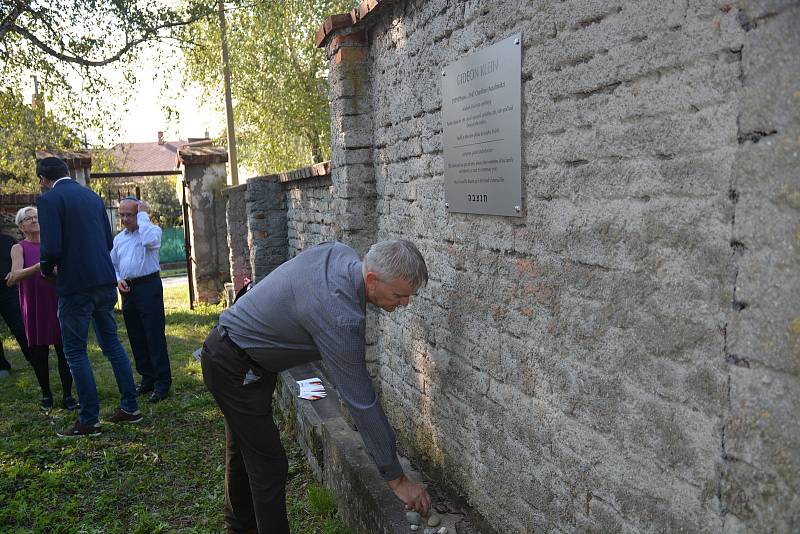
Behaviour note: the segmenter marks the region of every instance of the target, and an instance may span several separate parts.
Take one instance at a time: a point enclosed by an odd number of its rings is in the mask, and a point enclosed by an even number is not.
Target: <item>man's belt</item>
[[[215,328],[221,342],[226,344],[236,352],[240,353],[242,355],[246,358],[249,358],[244,349],[241,349],[230,337],[226,328],[219,324]]]
[[[133,278],[129,278],[125,279],[129,287],[138,284],[146,282],[160,278],[160,274],[159,270],[154,272],[149,274],[141,277]]]

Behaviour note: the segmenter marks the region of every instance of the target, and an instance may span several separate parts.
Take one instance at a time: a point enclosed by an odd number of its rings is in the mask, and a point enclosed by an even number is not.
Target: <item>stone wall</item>
[[[333,152],[332,197],[338,237],[362,251],[371,240],[403,236],[416,242],[427,259],[432,280],[407,309],[391,314],[370,312],[380,391],[402,447],[434,477],[461,495],[498,531],[663,531],[788,532],[800,528],[800,298],[798,241],[800,137],[800,5],[791,1],[739,2],[474,2],[369,0],[350,14],[328,18],[318,35],[330,59]],[[522,32],[523,218],[448,213],[444,208],[440,74],[445,65],[517,32]]]
[[[266,176],[247,179],[246,198],[248,241],[252,276],[255,282],[259,281],[287,259],[286,198],[282,185],[274,176]]]
[[[306,248],[319,243],[336,239],[334,225],[331,176],[328,174],[323,176],[284,182],[287,200],[288,258],[293,257]]]
[[[245,280],[252,280],[252,274],[249,245],[249,234],[247,222],[246,199],[246,184],[242,184],[223,189],[223,197],[225,201],[225,219],[230,270],[230,279],[234,287],[234,291],[238,291],[246,284]]]
[[[729,187],[732,265],[730,277],[733,294],[724,333],[728,394],[722,431],[723,462],[721,472],[721,496],[727,516],[726,526],[732,531],[800,531],[800,426],[796,420],[800,408],[800,190],[800,8],[796,2],[760,2],[743,11],[732,11],[725,20],[733,29],[732,48],[738,56],[739,71],[736,104],[736,142]]]
[[[247,179],[245,187],[235,194],[244,196],[246,216],[244,223],[230,213],[228,217],[229,240],[234,239],[232,235],[248,235],[249,262],[253,280],[259,281],[275,268],[309,246],[341,237],[341,231],[335,220],[330,161],[291,171]],[[229,203],[238,202],[231,197]]]

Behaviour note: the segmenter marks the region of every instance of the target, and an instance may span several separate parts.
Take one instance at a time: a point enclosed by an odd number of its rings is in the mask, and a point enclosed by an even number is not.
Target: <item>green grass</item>
[[[222,532],[224,434],[222,416],[202,382],[200,367],[191,355],[217,320],[219,306],[201,306],[189,311],[186,284],[165,289],[165,305],[167,309],[167,335],[173,372],[172,396],[158,404],[141,403],[145,419],[141,425],[117,426],[105,423],[100,437],[66,440],[56,437],[55,431],[72,423],[76,414],[57,408],[47,415],[38,408],[40,393],[33,374],[6,330],[1,333],[8,358],[15,369],[11,377],[0,381],[0,532],[97,533]],[[336,504],[330,492],[317,483],[290,433],[293,421],[278,415],[285,430],[282,435],[289,459],[289,482],[287,486],[287,504],[293,533],[324,534],[344,534],[348,532],[336,515]],[[101,401],[101,420],[108,417],[118,405],[119,397],[109,363],[90,339],[90,355]],[[53,355],[51,359],[51,383],[56,400],[61,394]],[[130,349],[121,315],[117,316],[122,341]]]
[[[173,269],[165,270],[160,271],[160,277],[163,278],[179,276],[186,275],[188,272],[186,268],[181,268],[177,269]]]

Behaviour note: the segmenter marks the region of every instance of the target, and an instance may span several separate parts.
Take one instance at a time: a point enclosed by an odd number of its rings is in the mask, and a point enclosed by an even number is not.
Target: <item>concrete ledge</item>
[[[411,530],[406,520],[404,506],[380,476],[371,458],[364,448],[362,438],[342,414],[342,404],[335,389],[315,363],[293,368],[281,374],[277,389],[277,398],[280,408],[294,416],[296,437],[312,469],[320,480],[335,493],[341,518],[355,534],[409,534]],[[482,519],[458,499],[453,499],[422,474],[414,469],[406,458],[400,456],[400,461],[406,475],[417,483],[425,483],[432,498],[434,506],[443,519],[440,526],[447,526],[449,534],[494,534],[494,530],[483,524]],[[323,380],[327,394],[326,398],[314,402],[297,399],[298,389],[296,381],[317,376]],[[417,534],[424,532],[422,526]]]
[[[381,477],[368,454],[364,449],[361,437],[344,419],[339,410],[340,401],[334,387],[313,364],[296,367],[282,373],[278,390],[278,399],[281,409],[294,413],[296,420],[296,436],[310,465],[320,479],[336,494],[340,514],[343,520],[354,533],[408,534],[410,530],[405,519],[404,507]],[[312,402],[297,399],[297,381],[315,376],[322,378],[327,394],[326,398]],[[421,481],[421,475],[412,469],[408,461],[400,458],[408,477]]]

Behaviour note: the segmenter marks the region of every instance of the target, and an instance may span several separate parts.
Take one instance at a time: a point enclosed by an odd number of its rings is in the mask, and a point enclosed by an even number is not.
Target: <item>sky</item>
[[[159,58],[155,46],[141,51],[141,68],[137,69],[137,83],[132,93],[132,97],[125,106],[118,98],[114,101],[121,107],[115,116],[119,125],[119,130],[112,142],[157,142],[157,131],[164,131],[166,140],[185,140],[190,137],[203,137],[206,131],[213,137],[221,134],[224,130],[225,119],[222,110],[223,97],[221,90],[218,101],[219,111],[201,102],[201,91],[198,85],[192,86],[184,90],[181,85],[181,75],[180,64],[182,57],[180,50],[160,43],[162,53]],[[178,117],[169,117],[163,107],[169,106],[178,111]],[[120,83],[125,83],[119,72]],[[163,67],[177,67],[170,70]]]
[[[100,145],[108,147],[120,142],[157,142],[157,131],[163,131],[165,140],[185,140],[191,137],[203,137],[206,131],[214,138],[224,132],[225,120],[222,90],[219,96],[217,109],[202,102],[200,86],[182,87],[180,70],[181,52],[176,48],[161,44],[163,54],[159,57],[155,48],[141,50],[140,65],[136,70],[137,80],[131,91],[128,99],[124,99],[123,90],[105,96],[109,104],[100,112],[109,116],[107,123],[117,124],[117,131],[109,129],[103,132],[90,129],[87,133],[87,140],[92,146]],[[111,68],[104,74],[119,88],[127,85],[121,69]],[[169,116],[164,107],[170,107],[178,112],[177,116]],[[29,102],[33,87],[31,82],[24,99]],[[80,80],[76,79],[73,86],[80,86]],[[178,68],[165,69],[170,66]]]

